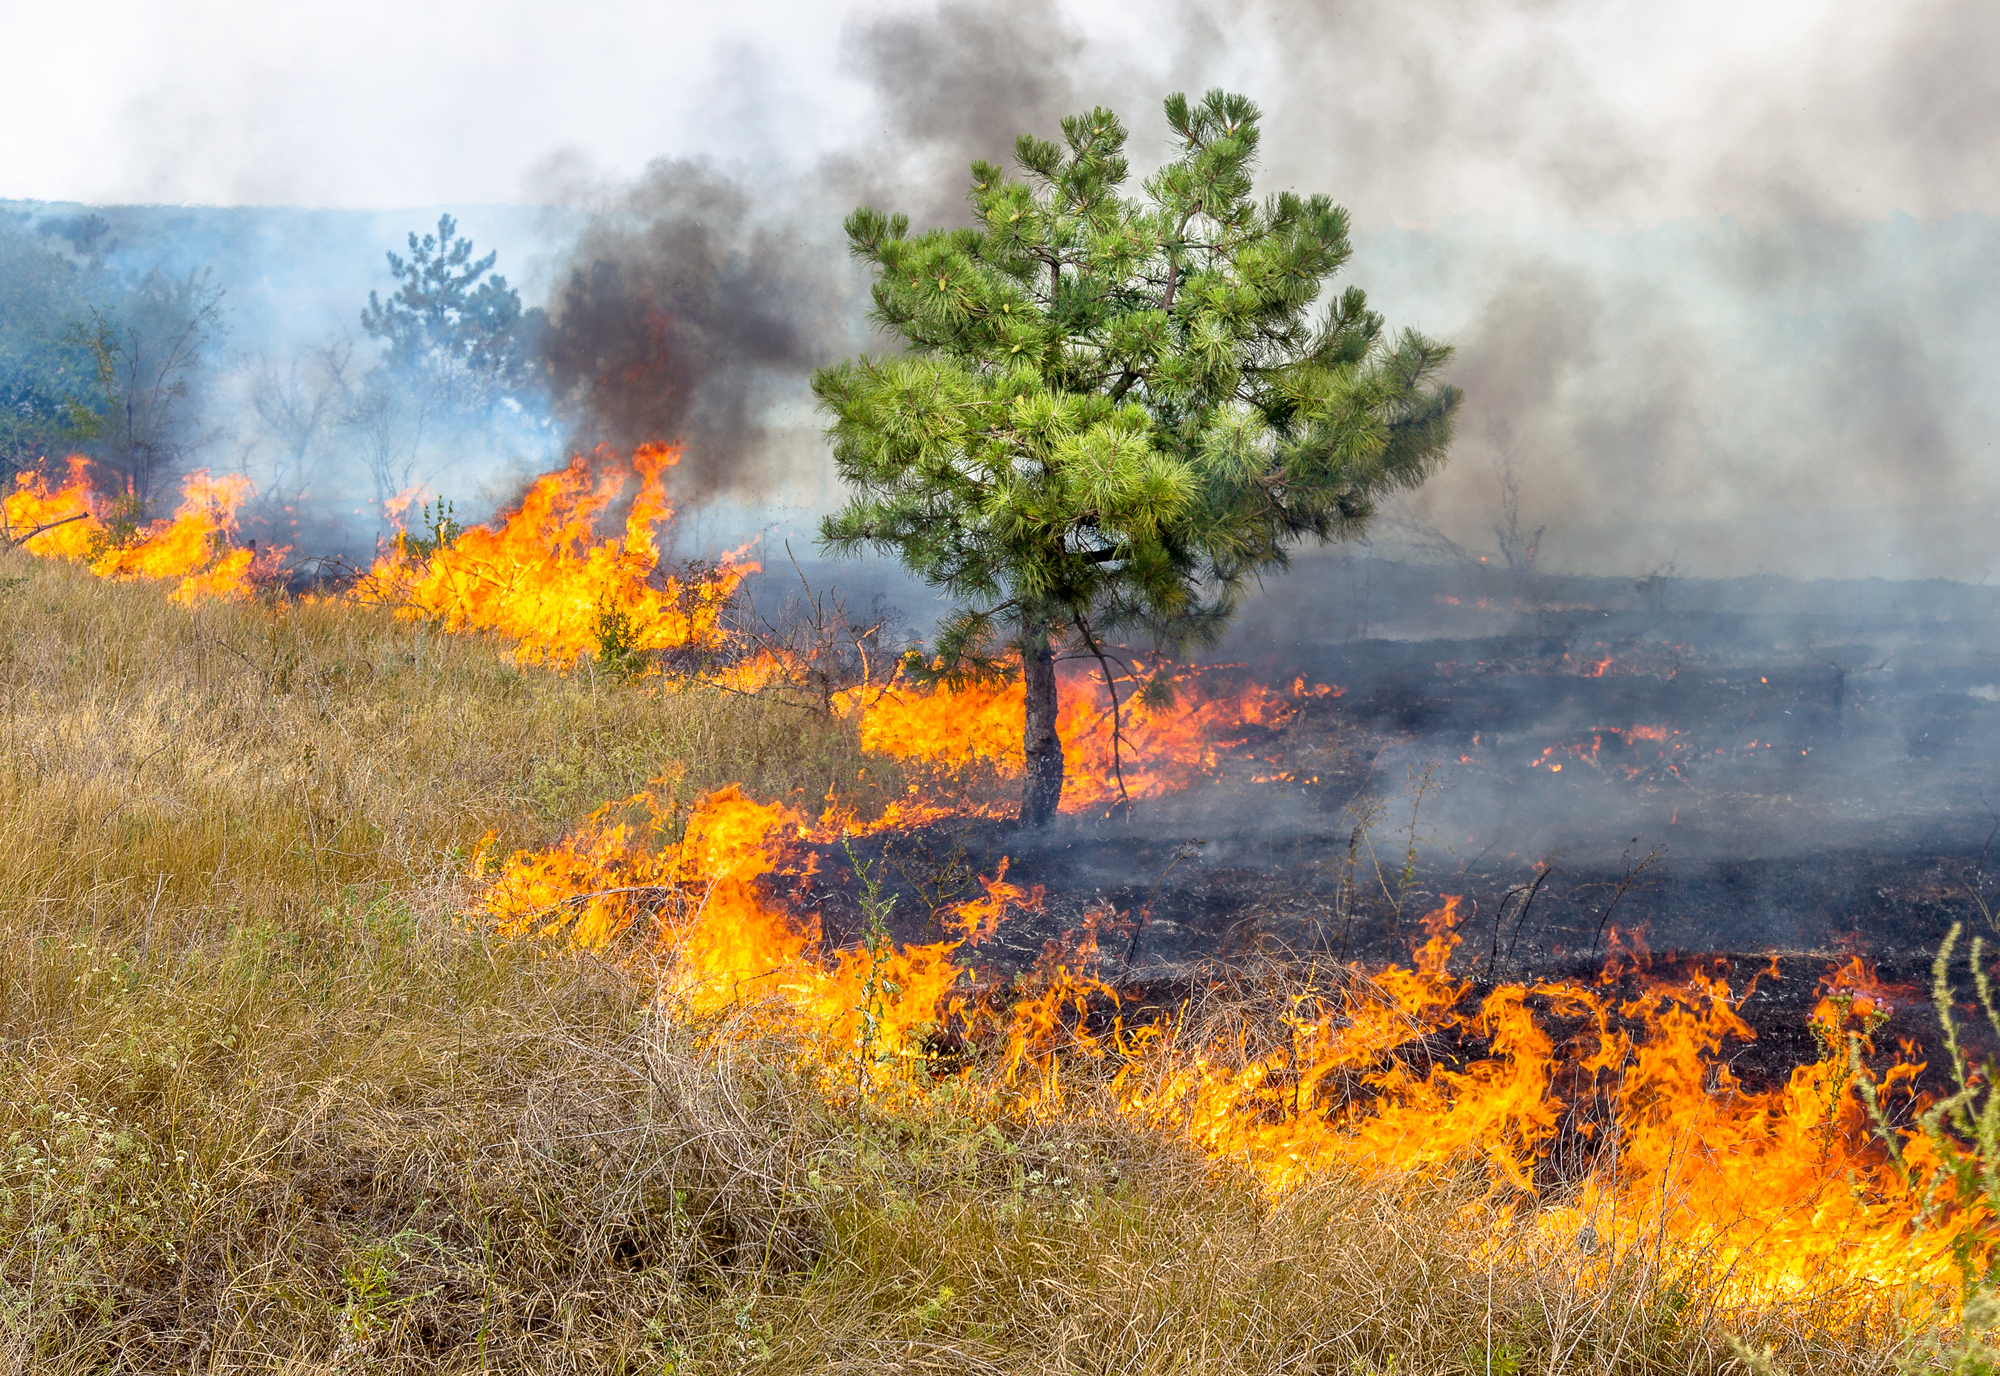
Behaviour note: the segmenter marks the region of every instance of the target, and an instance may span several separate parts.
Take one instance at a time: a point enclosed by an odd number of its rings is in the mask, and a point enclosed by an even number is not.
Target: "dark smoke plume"
[[[674,475],[681,496],[691,499],[760,491],[774,475],[766,444],[768,406],[838,347],[827,339],[844,313],[837,282],[828,280],[825,254],[811,251],[782,219],[763,214],[747,188],[712,168],[663,158],[591,220],[574,245],[551,302],[544,352],[558,411],[571,424],[573,446],[627,449],[649,441],[683,442],[687,450]]]
[[[1052,136],[1061,117],[1090,109],[1116,93],[1108,77],[1091,90],[1081,70],[1087,42],[1049,0],[1007,7],[947,2],[928,15],[904,15],[857,23],[846,32],[842,64],[872,85],[887,122],[888,144],[831,162],[825,172],[831,189],[878,201],[878,208],[910,214],[913,230],[968,222],[964,197],[974,159],[1009,163],[1016,135],[1026,131]]]
[[[1217,84],[1249,92],[1267,111],[1263,185],[1329,193],[1356,213],[1358,252],[1349,274],[1391,318],[1456,342],[1467,402],[1456,459],[1420,496],[1417,516],[1466,541],[1490,531],[1503,474],[1517,483],[1523,522],[1549,526],[1548,557],[1569,568],[1750,572],[1985,575],[1977,520],[2000,495],[1984,464],[2000,310],[1982,284],[2000,240],[2000,145],[1993,138],[2000,18],[1961,0],[1934,0],[1897,13],[1836,7],[1778,48],[1726,44],[1666,102],[1633,100],[1627,76],[1647,69],[1638,47],[1686,15],[1573,0],[1421,0],[1393,9],[1308,0],[1175,0],[1156,9],[1141,45],[1108,40],[1098,16],[1043,0],[1005,10],[954,0],[926,11],[856,18],[844,33],[839,65],[874,89],[877,113],[866,137],[779,188],[769,173],[662,161],[593,217],[553,291],[548,360],[579,442],[687,439],[686,496],[728,493],[807,504],[832,497],[805,403],[805,373],[846,353],[895,347],[865,326],[863,282],[841,252],[839,221],[859,203],[909,214],[915,229],[964,222],[968,162],[1008,159],[1017,133],[1053,134],[1061,116],[1108,104],[1127,119],[1136,173],[1166,150],[1160,98]],[[1896,204],[1930,220],[1883,219]]]
[[[963,222],[967,167],[975,157],[1006,158],[1022,129],[1051,130],[1060,116],[1091,104],[1070,71],[1081,42],[1047,0],[1033,0],[1023,13],[949,4],[930,18],[882,19],[850,29],[843,60],[872,83],[888,107],[887,138],[875,146],[827,158],[793,193],[703,164],[663,158],[594,211],[569,254],[551,297],[544,353],[558,412],[569,424],[572,446],[628,448],[647,441],[683,441],[687,452],[675,472],[676,495],[686,502],[725,496],[768,499],[806,482],[796,448],[777,442],[773,413],[804,411],[804,378],[812,368],[884,343],[865,327],[861,278],[846,268],[840,224],[849,210],[864,203],[909,213],[916,227]]]

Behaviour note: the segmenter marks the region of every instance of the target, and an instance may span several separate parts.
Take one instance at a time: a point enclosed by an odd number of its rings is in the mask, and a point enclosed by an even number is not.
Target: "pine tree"
[[[1164,103],[1179,153],[1127,199],[1126,130],[1109,109],[1063,120],[1061,145],[1025,135],[1014,146],[1019,178],[983,161],[972,165],[974,227],[909,235],[907,218],[859,208],[845,223],[852,253],[874,266],[872,319],[906,344],[900,355],[855,358],[813,376],[850,503],[821,527],[831,551],[886,550],[957,603],[925,668],[937,678],[996,670],[1003,649],[1018,653],[1025,681],[1023,822],[1044,823],[1061,800],[1063,756],[1056,730],[1058,656],[1098,654],[1113,637],[1140,636],[1167,650],[1215,642],[1253,577],[1285,567],[1292,545],[1357,535],[1387,491],[1419,485],[1444,459],[1460,394],[1437,379],[1451,351],[1410,330],[1391,338],[1357,287],[1320,301],[1350,254],[1347,213],[1323,195],[1252,199],[1261,115],[1250,99],[1213,90],[1195,105],[1178,93]]]
[[[500,274],[489,275],[497,259],[496,251],[474,260],[472,241],[456,235],[456,219],[442,214],[435,234],[408,233],[408,259],[392,251],[385,256],[399,289],[385,302],[372,290],[360,317],[364,331],[386,344],[386,362],[394,368],[464,375],[488,390],[517,386],[527,365],[520,345],[525,319],[518,293]]]

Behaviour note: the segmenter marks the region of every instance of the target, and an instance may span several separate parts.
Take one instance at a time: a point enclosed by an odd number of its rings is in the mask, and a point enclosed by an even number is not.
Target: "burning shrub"
[[[178,580],[169,599],[184,606],[205,598],[248,597],[258,576],[267,576],[286,551],[259,552],[233,546],[237,510],[250,492],[248,480],[236,474],[213,480],[205,469],[189,474],[183,481],[183,500],[171,519],[146,523],[141,506],[132,494],[101,503],[92,495],[88,460],[71,458],[69,482],[52,490],[41,473],[17,474],[15,491],[2,499],[8,540],[38,555],[82,562],[102,578]]]
[[[731,559],[697,578],[656,577],[661,559],[655,529],[673,515],[663,476],[680,457],[674,446],[642,446],[627,465],[602,452],[591,459],[579,455],[564,469],[539,477],[519,506],[495,524],[456,530],[451,539],[399,536],[360,583],[360,595],[410,618],[431,620],[449,630],[495,631],[515,641],[515,659],[524,664],[572,665],[588,653],[611,654],[623,673],[657,652],[713,649],[722,641],[721,611],[743,576],[756,566]],[[622,539],[599,538],[597,520],[635,480]]]

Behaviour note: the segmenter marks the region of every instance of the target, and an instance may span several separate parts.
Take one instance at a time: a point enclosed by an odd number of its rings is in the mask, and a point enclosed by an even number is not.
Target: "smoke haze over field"
[[[1491,552],[1504,472],[1518,483],[1522,525],[1547,527],[1543,559],[1575,570],[1988,577],[2000,488],[1991,442],[2000,420],[2000,303],[1988,267],[2000,242],[2000,13],[1965,0],[1741,6],[1432,1],[1396,7],[1301,3],[945,6],[530,7],[261,12],[189,1],[165,6],[0,9],[0,42],[38,56],[17,106],[63,113],[0,151],[0,197],[361,206],[523,200],[562,207],[507,243],[501,265],[551,317],[552,459],[564,440],[688,439],[682,495],[809,508],[830,496],[802,384],[808,369],[871,343],[862,281],[839,245],[838,219],[862,200],[926,223],[959,221],[965,162],[1005,156],[1015,133],[1103,103],[1127,117],[1138,172],[1164,153],[1163,93],[1220,84],[1252,94],[1267,110],[1264,187],[1328,191],[1355,211],[1357,252],[1349,273],[1391,317],[1456,343],[1467,401],[1454,463],[1403,514],[1408,527]],[[272,268],[291,294],[359,301],[380,280],[380,252],[335,258],[321,236]],[[262,335],[238,323],[233,346],[255,350]],[[197,257],[210,239],[182,237],[173,251]]]

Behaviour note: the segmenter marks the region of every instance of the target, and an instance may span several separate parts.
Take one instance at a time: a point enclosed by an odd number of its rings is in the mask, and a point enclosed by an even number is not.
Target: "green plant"
[[[883,976],[883,968],[893,953],[893,939],[887,923],[897,896],[882,897],[887,861],[864,862],[855,852],[850,839],[843,837],[842,844],[860,889],[859,899],[863,917],[861,941],[868,960],[868,971],[861,988],[861,1000],[855,1010],[860,1020],[857,1059],[858,1094],[857,1113],[864,1110],[872,1088],[873,1077],[885,1053],[879,1046],[887,1001],[901,992],[896,982]]]
[[[464,529],[454,518],[454,504],[440,497],[435,502],[427,503],[421,508],[418,529],[422,534],[415,534],[405,531],[397,538],[406,555],[419,562],[425,562],[454,545]]]
[[[136,493],[129,489],[100,506],[96,512],[97,529],[93,530],[85,554],[85,562],[93,562],[113,550],[126,547],[138,540],[147,520],[145,504]]]
[[[1055,813],[1063,785],[1055,658],[1103,656],[1107,636],[1136,633],[1165,648],[1219,638],[1252,579],[1286,564],[1292,545],[1358,535],[1383,494],[1419,485],[1445,458],[1460,393],[1438,379],[1451,351],[1410,330],[1392,338],[1359,288],[1330,289],[1351,253],[1347,214],[1325,195],[1253,197],[1263,117],[1251,100],[1216,89],[1194,102],[1177,93],[1163,103],[1176,146],[1170,160],[1127,199],[1126,128],[1107,108],[1063,119],[1061,144],[1022,134],[1013,153],[1021,176],[981,160],[968,195],[975,227],[910,235],[908,219],[862,207],[845,222],[852,254],[874,268],[874,321],[901,336],[907,351],[821,369],[812,380],[852,501],[821,526],[822,543],[837,551],[888,551],[958,604],[930,655],[907,661],[911,673],[949,680],[967,673],[1012,672],[1002,651],[1018,652],[1024,684],[1022,820],[1039,825]]]
[[[2000,1371],[2000,1347],[1995,1341],[2000,1335],[2000,1296],[1987,1286],[1966,1297],[1958,1329],[1945,1338],[1932,1334],[1919,1341],[1898,1365],[1903,1376],[1996,1376]]]
[[[1461,1358],[1463,1369],[1469,1376],[1517,1376],[1521,1370],[1524,1355],[1519,1348],[1503,1343],[1492,1346],[1467,1346]]]
[[[1902,1148],[1902,1132],[1891,1122],[1872,1076],[1866,1072],[1863,1035],[1850,1032],[1847,1042],[1849,1072],[1879,1137],[1907,1182],[1919,1189],[1918,1228],[1949,1222],[1956,1228],[1951,1244],[1968,1298],[2000,1283],[2000,1256],[1995,1250],[1994,1220],[2000,1219],[2000,1091],[1995,1082],[2000,1067],[1991,1055],[1975,1062],[1963,1043],[1956,1009],[1952,964],[1963,924],[1954,924],[1933,961],[1932,1000],[1942,1033],[1953,1090],[1917,1114],[1917,1129],[1930,1145],[1938,1165],[1923,1178]],[[2000,1007],[1996,1007],[1993,982],[1985,966],[1985,938],[1974,936],[1966,956],[1978,1005],[1993,1032],[2000,1036]]]
[[[650,654],[643,644],[639,626],[628,610],[601,601],[596,610],[593,631],[595,646],[595,662],[601,671],[619,679],[634,678],[644,671],[650,661]]]

